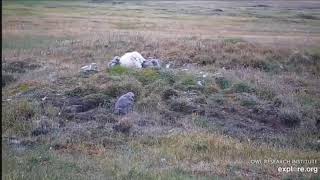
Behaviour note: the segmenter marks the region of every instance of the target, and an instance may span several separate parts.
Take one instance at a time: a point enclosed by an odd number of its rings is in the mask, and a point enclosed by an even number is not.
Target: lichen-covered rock
[[[133,110],[134,100],[134,94],[133,92],[129,92],[125,94],[120,97],[117,101],[115,105],[115,108],[114,113],[119,115],[123,115],[127,114]]]

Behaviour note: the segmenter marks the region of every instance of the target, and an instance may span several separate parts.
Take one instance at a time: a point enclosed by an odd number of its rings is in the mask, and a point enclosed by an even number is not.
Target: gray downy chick
[[[119,56],[115,56],[112,60],[108,65],[109,69],[110,68],[120,65],[120,57]]]
[[[127,114],[133,110],[134,100],[134,93],[132,92],[128,92],[120,97],[117,101],[115,105],[115,108],[114,113],[118,115],[125,115]]]
[[[160,69],[161,67],[161,66],[158,59],[149,59],[145,61],[142,63],[142,68],[151,68]]]

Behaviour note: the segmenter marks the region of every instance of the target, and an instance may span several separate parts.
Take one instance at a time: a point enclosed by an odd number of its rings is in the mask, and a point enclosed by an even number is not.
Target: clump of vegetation
[[[170,101],[170,110],[177,112],[181,112],[183,113],[190,114],[196,111],[197,109],[197,107],[191,102],[186,99],[182,98],[177,98]]]
[[[270,88],[266,87],[262,88],[257,88],[254,92],[257,96],[264,100],[268,100],[271,101],[276,97],[276,93]]]
[[[215,104],[220,105],[224,105],[226,102],[226,98],[221,94],[217,94],[209,96],[206,100],[207,104],[211,105]]]
[[[166,81],[162,79],[159,79],[155,81],[150,83],[150,84],[144,86],[144,96],[160,95],[163,91],[169,87],[170,87]]]
[[[95,107],[100,106],[112,107],[111,101],[111,97],[108,96],[108,95],[100,93],[96,93],[98,94],[91,94],[84,97],[81,99],[83,100],[85,104],[89,104]]]
[[[98,90],[96,87],[88,85],[89,86],[79,86],[65,92],[66,95],[72,97],[78,96],[81,97],[88,95],[93,94],[99,91]]]
[[[176,82],[177,78],[177,75],[172,71],[161,70],[160,72],[159,70],[160,76],[161,79],[166,81],[168,85],[172,85]]]
[[[247,84],[248,83],[243,82],[239,82],[241,83],[237,83],[233,85],[231,90],[232,92],[241,93],[251,93],[255,91],[256,90]]]
[[[200,127],[205,129],[209,129],[210,128],[210,124],[208,119],[204,117],[199,116],[195,116],[197,117],[193,118],[193,122],[196,123],[194,124]]]
[[[133,71],[131,69],[121,66],[116,66],[112,68],[110,68],[107,70],[108,74],[115,76],[128,75],[132,73]]]
[[[231,81],[228,80],[224,77],[218,77],[220,78],[216,78],[216,82],[219,86],[221,89],[226,89],[230,87],[231,87]]]
[[[163,100],[168,100],[174,97],[177,97],[178,96],[178,92],[175,90],[171,88],[168,89],[167,88],[164,92],[163,90],[162,97]]]
[[[2,106],[2,122],[4,133],[14,134],[19,135],[23,135],[25,136],[31,133],[32,123],[32,119],[36,116],[37,112],[36,113],[37,106],[35,103],[25,100],[23,101],[15,102],[11,102],[7,103]]]
[[[18,84],[14,84],[14,86],[9,89],[8,88],[8,92],[10,95],[14,95],[27,93],[34,90],[42,87],[42,86],[41,82],[36,82],[38,81],[29,80],[31,81],[26,81]]]
[[[195,78],[191,75],[186,75],[188,76],[184,76],[181,80],[181,84],[185,86],[193,86],[197,83],[196,82]]]
[[[89,179],[93,177],[93,176],[99,177],[98,172],[94,171],[94,175],[90,173],[92,173],[93,168],[94,164],[92,160],[86,159],[85,161],[81,161],[79,158],[77,162],[74,158],[68,159],[64,158],[55,154],[46,145],[42,145],[25,152],[23,157],[16,156],[14,152],[10,147],[3,147],[3,152],[7,155],[2,158],[2,160],[4,163],[3,170],[5,179],[43,179],[44,177],[50,179],[75,179]],[[77,177],[73,176],[78,173]],[[84,171],[86,173],[80,173]]]
[[[243,39],[239,38],[225,38],[224,41],[226,43],[235,44],[241,42],[245,42]]]
[[[250,67],[261,70],[262,71],[275,73],[279,73],[281,71],[280,64],[279,66],[278,62],[274,62],[274,60],[268,57],[264,58],[266,59],[254,59],[246,61],[243,62],[244,67]]]
[[[129,134],[130,133],[130,129],[133,127],[133,123],[129,120],[131,119],[124,118],[122,119],[117,123],[113,126],[113,128],[114,130],[125,134]]]
[[[198,64],[205,66],[207,65],[214,64],[216,60],[216,58],[211,56],[207,54],[199,54],[197,55],[193,58],[195,62],[198,62]]]
[[[199,88],[198,84],[197,86],[197,81],[195,76],[191,74],[178,74],[180,75],[176,78],[180,79],[174,84],[174,88],[186,91],[189,90],[198,90]]]
[[[26,92],[28,91],[30,87],[29,84],[25,83],[23,84],[21,84],[18,88],[19,92],[23,92],[21,93]]]
[[[145,70],[138,71],[134,73],[135,77],[143,84],[145,85],[153,82],[159,79],[160,79],[160,75],[158,71],[151,69],[143,69]]]
[[[290,127],[295,127],[299,126],[302,120],[301,114],[298,112],[292,110],[286,109],[282,109],[281,112],[280,116],[281,124],[282,122],[285,126]]]
[[[143,93],[143,84],[134,78],[130,77],[123,77],[122,81],[118,82],[114,82],[107,87],[109,88],[103,89],[102,88],[102,92],[107,95],[114,98],[119,97],[119,96],[131,91],[132,92],[135,94],[135,98],[139,98],[140,94]]]
[[[307,65],[312,63],[312,59],[311,61],[310,57],[303,53],[299,52],[296,52],[292,54],[288,59],[288,65],[291,65],[297,67],[295,66],[303,65]]]
[[[242,100],[240,104],[240,105],[251,108],[257,105],[257,102],[253,100]]]
[[[313,74],[318,75],[319,74],[320,66],[320,60],[319,62],[320,57],[320,53],[317,51],[311,51],[309,52],[295,52],[290,55],[285,63],[286,67],[286,70],[289,71],[300,73],[303,72],[309,72]]]
[[[161,99],[159,95],[157,94],[151,94],[145,97],[141,97],[139,101],[138,101],[136,106],[138,111],[143,112],[154,112],[160,109],[159,104],[161,101]]]
[[[52,119],[52,118],[56,118],[59,114],[59,108],[54,106],[54,105],[48,103],[48,105],[43,109],[41,113],[42,113],[46,116]]]
[[[217,84],[213,84],[209,83],[207,84],[206,84],[203,90],[204,90],[203,93],[207,95],[209,95],[214,94],[219,92],[219,88],[215,85]]]

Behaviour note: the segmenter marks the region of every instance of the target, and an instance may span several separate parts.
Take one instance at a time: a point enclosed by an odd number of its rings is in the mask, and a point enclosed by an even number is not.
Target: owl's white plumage
[[[139,53],[135,51],[133,52],[126,53],[120,58],[120,62],[121,66],[123,66],[131,68],[142,68],[142,64],[145,60],[140,53]]]

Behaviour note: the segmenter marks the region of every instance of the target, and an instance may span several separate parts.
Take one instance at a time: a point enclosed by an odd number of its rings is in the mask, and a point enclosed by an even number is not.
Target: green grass
[[[133,70],[122,66],[117,66],[115,67],[114,67],[110,69],[106,70],[108,71],[106,72],[112,76],[118,76],[125,75],[129,75],[133,73]]]
[[[18,156],[15,154],[13,150],[8,147],[4,146],[2,150],[6,155],[2,157],[2,169],[3,171],[2,178],[10,180],[29,179],[46,179],[50,180],[67,179],[72,180],[81,179],[95,179],[99,178],[100,173],[104,173],[96,171],[93,161],[83,157],[76,158],[74,157],[67,158],[56,154],[46,146],[38,146],[35,148],[25,150],[22,155]]]
[[[218,79],[217,77],[216,82],[219,86],[221,89],[226,89],[232,86],[230,85],[232,84],[231,81],[230,81],[223,77],[219,78]]]
[[[271,101],[276,97],[276,93],[271,88],[265,87],[261,87],[263,88],[256,88],[256,91],[254,93],[259,97],[264,100],[268,100]]]
[[[185,86],[192,86],[196,85],[196,80],[194,76],[192,75],[185,75],[187,76],[183,76],[181,80],[181,84]]]
[[[240,38],[225,38],[224,41],[225,43],[229,43],[234,44],[241,42],[246,42],[246,41]]]
[[[252,100],[245,100],[241,101],[240,105],[250,108],[251,108],[257,105],[257,102]]]
[[[148,84],[149,84],[155,81],[160,79],[161,77],[159,72],[155,70],[151,69],[145,69],[141,71],[137,71],[134,75],[141,83],[145,85]]]
[[[119,76],[121,77],[121,81],[117,81],[113,82],[111,86],[107,89],[103,90],[105,95],[106,94],[110,96],[115,98],[120,96],[128,92],[132,92],[135,94],[136,98],[139,98],[143,91],[143,85],[136,79],[129,76]]]
[[[201,87],[200,88],[198,84],[197,86],[197,80],[195,75],[191,73],[186,73],[182,72],[182,73],[177,74],[176,79],[177,79],[175,84],[174,85],[175,88],[185,91],[190,90],[199,90]]]
[[[126,149],[120,148],[115,151],[105,149],[106,152],[101,155],[93,156],[88,156],[84,154],[86,150],[82,148],[79,149],[82,153],[71,154],[61,153],[50,148],[49,144],[28,148],[18,155],[9,147],[5,145],[1,148],[6,156],[2,156],[3,174],[4,179],[92,179],[104,179],[108,178],[117,179],[139,179],[143,180],[156,179],[170,179],[174,180],[193,179],[204,179],[221,178],[226,171],[237,177],[236,172],[244,168],[248,168],[255,169],[256,172],[269,172],[276,168],[273,164],[268,167],[261,167],[261,165],[249,164],[250,160],[255,159],[313,159],[317,157],[318,153],[299,153],[288,151],[284,151],[267,147],[259,147],[246,143],[240,143],[230,138],[214,134],[196,133],[185,135],[177,135],[153,139],[149,139],[149,137],[141,137],[134,139],[127,139]],[[212,175],[205,175],[206,169],[201,168],[191,171],[190,166],[185,166],[187,162],[194,164],[212,162],[217,162],[220,166],[213,166],[219,173]],[[172,164],[168,169],[161,169],[158,163]],[[234,161],[233,165],[228,165],[227,161]],[[81,148],[86,146],[77,145]]]
[[[255,91],[255,89],[250,86],[250,85],[244,82],[240,82],[240,83],[233,84],[232,89],[231,87],[231,91],[238,93],[251,93]]]
[[[37,116],[37,104],[24,100],[25,101],[14,102],[10,102],[2,105],[2,123],[3,133],[5,134],[25,136],[30,134],[31,133],[32,125],[31,119]]]
[[[285,151],[267,147],[259,147],[246,143],[240,143],[230,138],[218,135],[201,133],[196,134],[192,133],[187,135],[176,135],[167,137],[152,139],[148,139],[148,137],[142,137],[135,139],[127,139],[128,143],[125,149],[119,149],[115,151],[106,150],[105,154],[97,156],[89,156],[78,154],[75,156],[71,154],[62,154],[54,150],[50,150],[50,146],[38,146],[35,148],[25,150],[19,157],[11,150],[4,146],[2,151],[7,155],[2,157],[3,169],[3,176],[7,179],[64,179],[103,179],[107,178],[118,179],[171,179],[175,180],[190,179],[203,179],[222,178],[225,171],[239,177],[235,173],[244,168],[255,169],[255,172],[265,173],[277,168],[275,165],[262,166],[248,163],[253,159],[312,159],[316,158],[318,154],[310,153],[298,153],[289,151]],[[212,175],[205,175],[206,169],[199,169],[191,171],[190,166],[185,166],[186,162],[194,164],[212,162],[217,162],[220,166],[213,166],[219,173]],[[161,162],[173,165],[167,169],[154,169],[159,168],[160,159],[166,159]],[[236,162],[231,165],[227,165],[229,161]],[[154,168],[148,168],[149,165]],[[150,141],[154,143],[146,143]],[[86,149],[78,149],[85,151]]]
[[[197,117],[197,116],[193,118],[194,123],[198,126],[202,128],[206,129],[210,128],[210,125],[208,119],[204,117]]]
[[[167,170],[160,172],[147,172],[141,169],[135,168],[133,168],[128,171],[128,172],[117,177],[116,179],[133,180],[151,180],[155,179],[172,180],[194,180],[192,179],[207,180],[214,178],[212,177],[208,177],[201,175],[196,175],[186,171],[180,168],[175,168],[171,170]]]

